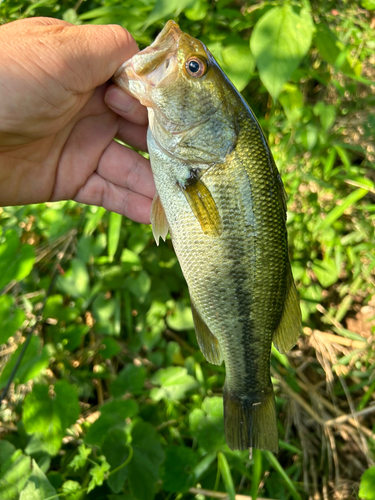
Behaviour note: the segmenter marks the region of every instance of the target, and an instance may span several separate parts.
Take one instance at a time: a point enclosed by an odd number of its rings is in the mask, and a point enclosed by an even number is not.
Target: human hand
[[[151,202],[155,189],[149,162],[138,153],[113,141],[114,136],[139,150],[146,151],[147,111],[139,102],[108,82],[119,66],[139,50],[131,34],[119,26],[75,26],[60,20],[45,18],[30,18],[0,26],[0,137],[0,206],[26,204],[71,199],[84,203],[98,205],[122,214],[138,222],[149,223]]]

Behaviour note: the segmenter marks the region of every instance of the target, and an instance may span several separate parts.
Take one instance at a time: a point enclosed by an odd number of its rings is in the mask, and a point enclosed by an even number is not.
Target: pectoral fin
[[[222,221],[215,202],[209,190],[201,179],[200,179],[195,175],[193,173],[191,177],[184,186],[180,186],[188,202],[204,233],[209,236],[220,236],[222,232]]]
[[[222,364],[222,357],[220,348],[219,343],[215,336],[211,332],[205,323],[196,309],[194,305],[193,301],[191,301],[191,305],[197,340],[200,348],[205,357],[210,363],[218,365]]]
[[[288,264],[286,298],[282,317],[278,327],[273,336],[273,342],[278,351],[282,353],[288,352],[296,343],[301,333],[301,314],[298,293],[295,286],[290,266]]]
[[[165,212],[161,203],[160,198],[157,191],[152,202],[150,218],[152,226],[153,234],[157,245],[159,245],[159,236],[165,241],[167,235],[169,230],[169,226],[166,217]]]

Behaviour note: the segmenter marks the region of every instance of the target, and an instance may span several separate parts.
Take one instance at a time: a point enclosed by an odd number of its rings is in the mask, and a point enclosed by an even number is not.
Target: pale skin
[[[13,22],[0,27],[0,206],[18,205],[72,199],[78,202],[100,206],[126,216],[135,221],[148,224],[150,220],[150,208],[155,189],[149,162],[138,153],[115,142],[114,137],[139,150],[146,151],[147,111],[138,101],[108,82],[119,66],[138,52],[137,44],[129,33],[119,26],[75,26],[60,20],[45,18],[33,18]]]

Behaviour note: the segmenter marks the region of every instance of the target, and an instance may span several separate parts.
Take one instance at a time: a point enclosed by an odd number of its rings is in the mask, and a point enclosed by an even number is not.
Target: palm
[[[0,181],[0,199],[2,205],[10,205],[70,199],[85,203],[101,205],[138,221],[148,223],[151,200],[154,193],[154,185],[148,161],[131,149],[120,145],[112,139],[117,137],[134,147],[146,150],[146,112],[128,96],[120,95],[118,90],[112,91],[112,105],[123,98],[132,105],[132,111],[121,116],[110,110],[104,100],[109,84],[100,84],[104,78],[97,75],[106,70],[111,76],[119,63],[111,61],[113,68],[97,68],[96,73],[90,63],[85,69],[78,64],[74,50],[79,51],[77,47],[63,59],[49,59],[48,50],[43,47],[43,55],[47,60],[46,65],[40,65],[37,56],[34,61],[25,54],[9,65],[13,71],[3,77],[3,87],[11,97],[3,109],[3,126],[0,132]],[[48,26],[60,36],[61,25]],[[39,30],[45,30],[34,20]],[[111,106],[111,97],[107,101]]]

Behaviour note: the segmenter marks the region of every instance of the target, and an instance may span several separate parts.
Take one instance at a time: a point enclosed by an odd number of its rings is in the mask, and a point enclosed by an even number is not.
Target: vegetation
[[[142,48],[150,43],[168,18],[175,18],[183,30],[204,41],[252,107],[268,137],[288,195],[288,222],[290,253],[303,313],[304,335],[288,357],[274,352],[271,368],[279,415],[280,453],[230,451],[224,442],[222,394],[224,367],[207,364],[196,343],[186,286],[170,241],[157,247],[153,241],[151,229],[99,208],[67,202],[1,209],[0,226],[0,388],[13,379],[1,407],[0,496],[3,500],[92,499],[126,500],[230,498],[313,499],[375,499],[374,439],[375,409],[374,349],[375,317],[375,204],[374,137],[375,83],[375,0],[310,1],[154,0],[10,0],[0,3],[0,22],[39,15],[56,17],[74,23],[118,23],[129,30]]]

